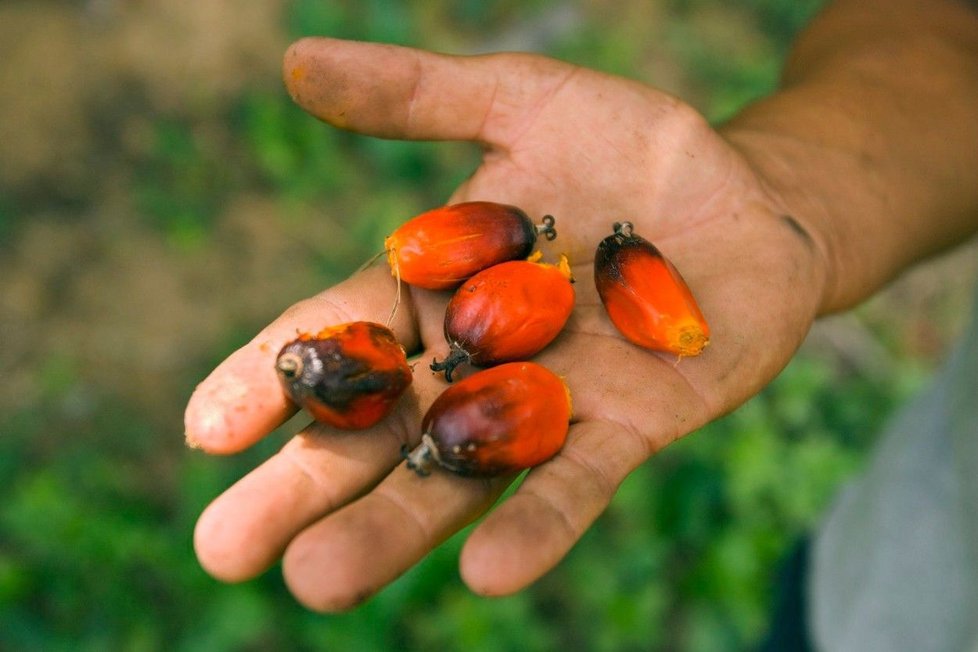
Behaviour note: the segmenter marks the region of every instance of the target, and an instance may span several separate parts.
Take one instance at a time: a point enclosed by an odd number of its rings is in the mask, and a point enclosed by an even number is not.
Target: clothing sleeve
[[[931,387],[900,411],[880,439],[863,474],[843,491],[814,541],[809,580],[810,633],[819,651],[885,652],[955,652],[978,649],[978,619],[974,616],[978,597],[978,301],[976,297],[970,330],[935,378]]]

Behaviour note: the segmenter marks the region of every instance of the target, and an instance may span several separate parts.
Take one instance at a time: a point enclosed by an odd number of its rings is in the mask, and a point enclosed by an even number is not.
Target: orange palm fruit
[[[277,357],[276,370],[285,391],[292,401],[310,413],[314,419],[341,429],[363,429],[374,425],[392,410],[397,400],[412,382],[412,374],[404,351],[389,328],[373,322],[357,321],[329,327],[314,335],[305,333],[283,346]]]
[[[566,256],[562,255],[557,265],[536,262],[541,258],[538,252],[528,260],[504,262],[477,273],[459,287],[448,304],[444,321],[444,334],[451,348],[448,356],[440,362],[436,360],[430,367],[435,371],[443,371],[449,383],[456,366],[467,362],[479,367],[486,367],[505,362],[527,359],[546,347],[561,331],[573,308],[575,298],[570,267]]]
[[[412,451],[403,450],[408,467],[421,475],[428,475],[435,464],[461,475],[485,477],[518,471],[538,465],[555,455],[562,447],[567,436],[571,415],[570,392],[560,377],[542,366],[531,362],[512,362],[478,372],[450,386],[434,401],[422,420],[422,442]]]
[[[540,234],[551,240],[556,236],[553,216],[545,216],[540,225],[535,225],[525,213],[517,207],[488,201],[474,201],[440,207],[418,215],[406,222],[385,239],[385,248],[392,273],[410,285],[430,289],[452,289],[479,271],[504,261],[525,258],[532,252]]]
[[[709,344],[709,328],[689,288],[673,264],[651,243],[632,232],[632,223],[624,222],[614,224],[614,232],[599,244],[595,255],[594,268],[595,284],[609,318],[621,334],[632,343],[649,349],[669,352],[682,356],[696,356]]]

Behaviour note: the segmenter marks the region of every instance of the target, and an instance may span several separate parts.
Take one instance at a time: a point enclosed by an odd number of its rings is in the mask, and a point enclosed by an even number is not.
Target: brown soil
[[[167,241],[133,206],[130,162],[145,154],[147,128],[158,115],[193,116],[194,129],[215,140],[229,137],[221,120],[227,102],[248,87],[279,88],[279,63],[287,41],[279,26],[282,1],[272,0],[244,3],[219,0],[200,3],[102,2],[6,2],[0,6],[0,195],[16,206],[15,226],[0,244],[0,412],[40,406],[51,386],[65,376],[89,402],[108,395],[131,401],[150,415],[176,422],[191,377],[227,343],[231,329],[258,325],[321,284],[310,249],[327,244],[328,228],[305,232],[311,220],[330,222],[319,215],[303,215],[256,193],[230,197],[218,213],[212,248],[183,247]]]

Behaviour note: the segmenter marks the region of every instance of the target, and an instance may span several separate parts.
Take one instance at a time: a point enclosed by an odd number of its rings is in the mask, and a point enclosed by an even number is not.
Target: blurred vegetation
[[[276,570],[241,585],[221,585],[200,571],[190,546],[195,519],[208,502],[282,443],[283,432],[238,457],[213,459],[182,449],[180,407],[197,379],[296,296],[282,297],[277,286],[261,287],[262,267],[237,302],[206,334],[203,322],[169,340],[139,396],[129,393],[134,377],[125,365],[148,335],[110,334],[93,361],[73,343],[65,320],[44,345],[12,353],[10,342],[37,343],[18,332],[41,324],[2,319],[5,375],[27,387],[0,414],[0,649],[19,650],[615,650],[735,650],[748,648],[766,629],[779,558],[815,521],[840,483],[860,466],[864,451],[888,414],[918,383],[924,363],[894,343],[886,371],[817,352],[804,351],[762,395],[731,415],[672,446],[629,477],[611,507],[556,570],[517,597],[488,600],[471,596],[456,575],[463,531],[363,607],[347,615],[313,615],[293,603]],[[113,186],[136,217],[137,233],[166,264],[217,273],[220,251],[237,247],[226,231],[228,205],[244,197],[262,196],[268,229],[307,234],[323,246],[297,250],[312,270],[296,293],[333,283],[353,269],[403,216],[440,203],[477,163],[478,151],[457,145],[391,142],[361,138],[326,128],[292,106],[277,80],[262,74],[215,97],[166,104],[138,84],[125,102],[111,92],[103,107],[126,129],[109,129],[94,151],[101,182],[78,182],[84,171],[58,171],[63,184],[39,175],[0,184],[0,252],[9,259],[27,242],[37,215],[52,211],[57,229],[40,238],[47,252],[59,233],[79,234],[64,245],[79,261],[124,255],[125,244],[87,240]],[[525,46],[586,65],[663,84],[718,121],[774,87],[787,44],[821,4],[816,0],[569,2],[557,29],[553,3],[469,0],[411,3],[283,1],[279,24],[265,26],[287,38],[319,33],[463,51],[513,45],[508,35],[521,33]],[[46,276],[38,256],[23,254],[47,288],[77,288],[72,271]],[[50,321],[72,306],[68,292],[37,313]],[[89,309],[78,323],[108,319],[103,310]],[[223,301],[213,293],[190,307]],[[233,263],[228,279],[249,273]],[[36,3],[68,10],[77,3]],[[656,20],[635,20],[649,9]]]

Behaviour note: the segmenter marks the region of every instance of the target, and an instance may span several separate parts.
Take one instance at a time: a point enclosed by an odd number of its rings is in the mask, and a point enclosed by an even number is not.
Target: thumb
[[[490,146],[504,147],[511,143],[537,107],[569,77],[575,68],[568,64],[537,55],[511,53],[469,56],[456,56],[397,46],[316,37],[303,39],[293,44],[285,54],[283,68],[284,81],[292,98],[309,113],[334,126],[377,137],[418,140],[457,140],[478,141]]]

